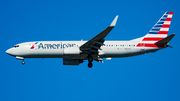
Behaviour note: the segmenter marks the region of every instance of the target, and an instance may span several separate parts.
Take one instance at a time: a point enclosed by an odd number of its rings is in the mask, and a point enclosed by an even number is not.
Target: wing
[[[96,53],[97,54],[98,53],[98,49],[100,49],[100,48],[103,44],[105,40],[104,38],[108,35],[109,32],[113,29],[116,24],[118,18],[118,14],[114,19],[110,26],[108,27],[103,31],[93,38],[81,46],[80,45],[80,50],[84,52],[83,53],[89,54]]]

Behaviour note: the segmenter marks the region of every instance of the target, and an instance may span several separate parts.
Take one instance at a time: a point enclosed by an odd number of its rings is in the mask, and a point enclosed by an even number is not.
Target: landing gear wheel
[[[91,68],[92,68],[93,64],[90,62],[89,64],[88,62],[88,67]]]
[[[23,66],[25,63],[23,60],[22,62]]]

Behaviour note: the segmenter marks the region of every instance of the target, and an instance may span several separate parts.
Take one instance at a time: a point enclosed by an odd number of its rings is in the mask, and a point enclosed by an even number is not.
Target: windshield
[[[15,45],[14,48],[20,47],[19,46],[19,45]]]

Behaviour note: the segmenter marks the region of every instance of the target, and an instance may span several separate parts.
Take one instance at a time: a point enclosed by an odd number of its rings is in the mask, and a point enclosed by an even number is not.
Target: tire
[[[88,67],[91,68],[92,68],[93,64],[90,62],[89,64],[88,62]]]
[[[23,66],[25,63],[23,60],[22,62]]]

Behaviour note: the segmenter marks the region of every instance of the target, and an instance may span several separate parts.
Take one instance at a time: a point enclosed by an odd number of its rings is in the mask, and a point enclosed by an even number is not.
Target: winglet
[[[110,26],[110,27],[114,27],[116,24],[118,18],[118,14],[114,19]]]

